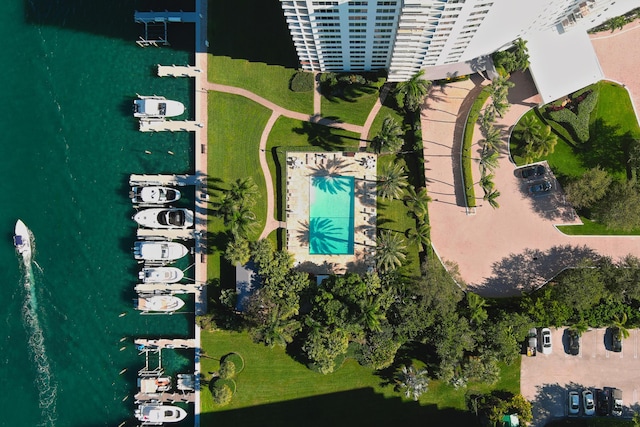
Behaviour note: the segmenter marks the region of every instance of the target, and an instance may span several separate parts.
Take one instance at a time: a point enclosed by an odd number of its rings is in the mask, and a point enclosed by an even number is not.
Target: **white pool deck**
[[[342,274],[348,271],[364,272],[374,268],[375,264],[374,260],[376,244],[376,172],[377,156],[371,153],[315,152],[289,152],[287,158],[286,208],[287,249],[294,257],[295,265],[303,270],[316,274]],[[354,254],[344,255],[309,254],[309,219],[310,185],[312,176],[333,176],[355,176],[354,223]]]

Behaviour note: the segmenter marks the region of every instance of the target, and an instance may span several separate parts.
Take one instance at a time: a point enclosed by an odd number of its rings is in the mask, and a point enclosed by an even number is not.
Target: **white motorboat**
[[[21,254],[24,259],[30,261],[32,251],[31,244],[30,231],[26,226],[21,220],[17,220],[15,227],[14,235],[13,239],[14,245],[18,253]]]
[[[162,118],[179,116],[184,113],[185,109],[184,105],[178,101],[168,100],[164,97],[160,96],[146,96],[138,95],[138,98],[133,101],[134,113],[134,117],[143,118]]]
[[[180,281],[184,277],[184,273],[181,269],[174,267],[145,267],[139,274],[139,278],[145,283],[175,283]]]
[[[157,186],[135,186],[131,188],[130,197],[134,204],[149,205],[163,205],[174,202],[180,199],[181,195],[180,191],[171,187]]]
[[[181,299],[172,295],[154,295],[150,296],[140,296],[137,301],[136,309],[141,311],[150,312],[173,312],[178,310],[184,306],[185,302]]]
[[[192,210],[181,208],[152,208],[141,210],[132,217],[140,226],[149,228],[158,229],[187,228],[193,226],[194,222],[194,214]]]
[[[181,244],[182,243],[163,241],[136,241],[134,245],[134,257],[139,260],[154,261],[172,261],[184,257],[188,252],[188,248]]]
[[[156,425],[161,425],[165,422],[178,422],[186,418],[187,412],[183,409],[176,406],[152,404],[141,404],[135,412],[135,415],[138,420],[148,423],[159,423]]]

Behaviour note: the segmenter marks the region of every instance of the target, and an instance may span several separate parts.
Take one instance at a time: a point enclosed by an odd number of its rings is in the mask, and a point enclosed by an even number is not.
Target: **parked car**
[[[612,328],[611,330],[612,342],[612,351],[615,352],[621,352],[622,350],[622,333],[619,328]]]
[[[541,332],[542,348],[542,353],[545,354],[550,354],[552,353],[552,349],[551,332],[549,328],[543,328]]]
[[[532,357],[530,356],[535,356],[537,351],[537,332],[536,328],[531,328],[528,333],[527,336],[527,356]]]
[[[577,391],[570,391],[568,397],[568,401],[569,409],[568,411],[569,415],[576,415],[579,413],[580,405],[579,395]]]
[[[585,415],[589,416],[594,415],[595,411],[595,403],[592,391],[588,389],[582,391],[583,402],[584,414]]]
[[[618,389],[613,389],[612,392],[612,405],[611,414],[615,416],[621,416],[623,411],[622,391]]]
[[[540,195],[542,195],[547,193],[552,189],[552,185],[550,181],[546,180],[532,184],[534,185],[529,186],[529,193],[535,196]]]
[[[596,393],[597,398],[596,401],[596,410],[598,415],[603,416],[609,415],[610,411],[610,402],[611,390],[607,388],[600,390]]]
[[[569,329],[568,331],[569,345],[569,353],[572,355],[577,355],[579,354],[580,346],[580,337],[577,331],[573,330],[574,329]]]
[[[534,165],[532,166],[526,167],[521,170],[521,177],[524,179],[532,179],[545,175],[546,171],[546,168],[542,165]]]

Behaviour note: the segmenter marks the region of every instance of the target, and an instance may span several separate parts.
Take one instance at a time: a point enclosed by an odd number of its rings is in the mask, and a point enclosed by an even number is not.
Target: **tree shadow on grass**
[[[279,402],[211,413],[201,413],[202,425],[242,425],[243,427],[296,425],[301,424],[307,426],[343,426],[360,425],[384,427],[398,425],[424,425],[425,420],[429,420],[429,425],[446,425],[471,427],[479,425],[475,417],[469,412],[455,409],[438,409],[437,405],[424,406],[417,402],[407,402],[398,397],[387,398],[368,387]],[[238,392],[241,393],[241,384],[238,384]]]
[[[629,150],[632,145],[634,139],[629,131],[621,135],[620,126],[613,126],[606,123],[600,118],[592,124],[591,137],[579,150],[577,154],[579,158],[586,167],[591,168],[599,166],[611,173],[626,172],[629,158]]]
[[[301,128],[294,128],[293,131],[300,135],[307,135],[307,140],[310,145],[322,148],[323,150],[330,151],[334,151],[342,149],[348,146],[347,140],[355,140],[359,141],[359,139],[352,136],[341,134],[345,132],[319,123],[335,121],[334,118],[325,117],[317,123],[303,122]]]
[[[576,266],[586,260],[596,260],[601,257],[592,249],[585,246],[565,245],[561,246],[555,246],[545,251],[534,249],[525,249],[517,254],[512,254],[493,264],[493,275],[480,284],[469,286],[476,292],[483,296],[498,297],[512,296],[531,291],[543,285],[565,269]]]

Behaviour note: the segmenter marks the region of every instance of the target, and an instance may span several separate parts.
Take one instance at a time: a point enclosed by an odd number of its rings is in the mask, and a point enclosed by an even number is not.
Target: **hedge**
[[[547,109],[548,116],[553,120],[563,125],[569,132],[573,134],[578,142],[584,143],[589,140],[589,126],[591,113],[597,104],[598,96],[598,90],[593,90],[581,101],[577,104],[577,113],[573,113],[569,108],[565,108],[555,111]]]
[[[242,357],[237,353],[233,352],[228,354],[223,357],[222,361],[223,363],[228,362],[232,362],[235,366],[235,373],[237,374],[241,372],[244,368],[244,361]]]
[[[290,89],[294,92],[306,92],[310,91],[314,89],[314,77],[313,73],[301,71],[297,71],[293,76],[290,82]]]
[[[463,185],[467,207],[475,207],[476,203],[475,192],[473,183],[474,183],[472,171],[472,155],[471,151],[473,139],[474,126],[478,119],[481,110],[484,104],[489,97],[492,89],[487,85],[479,94],[471,108],[465,125],[462,148],[461,158],[463,178]]]

